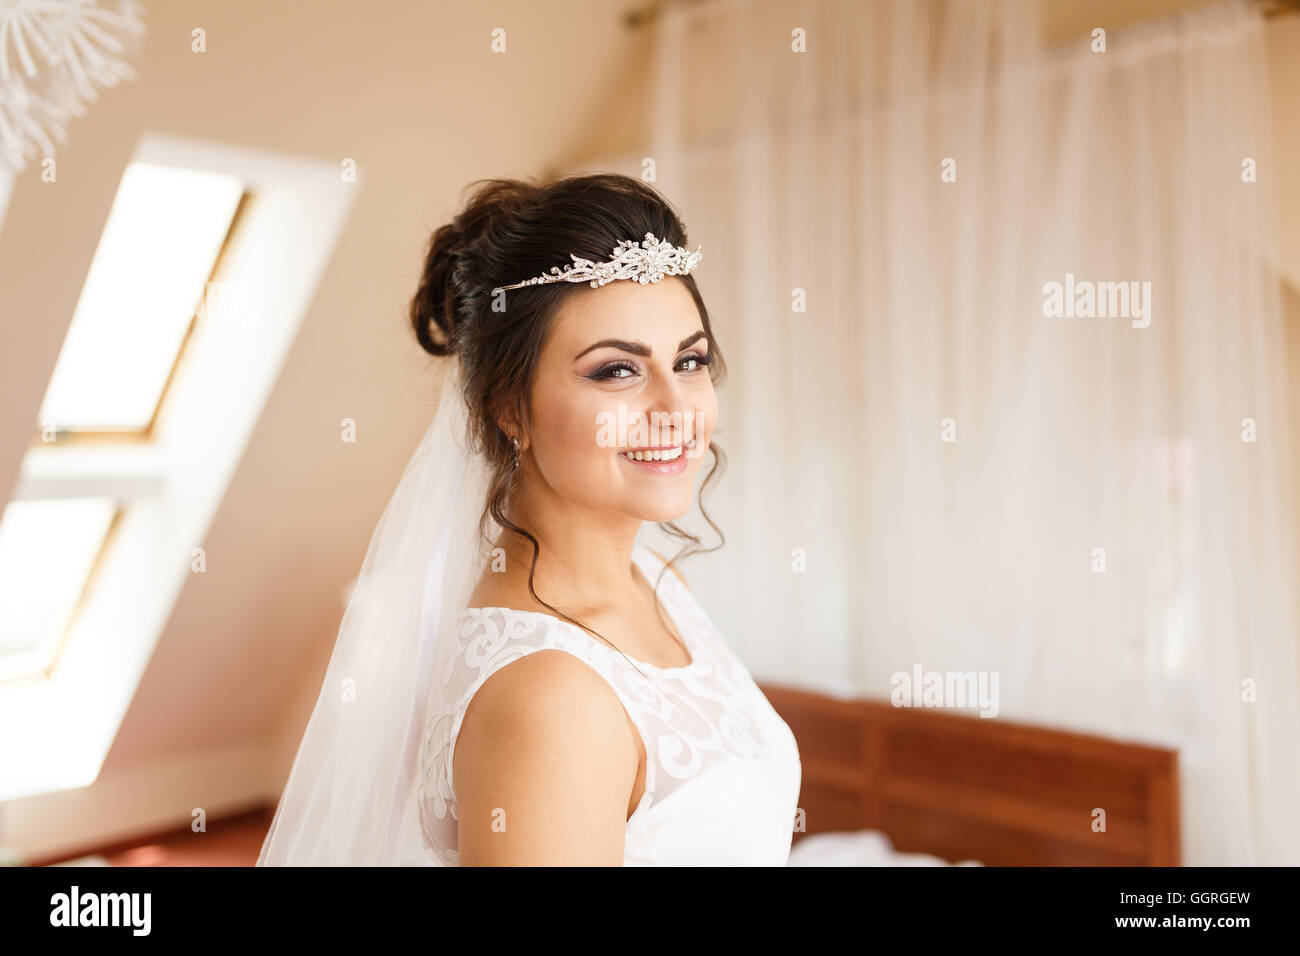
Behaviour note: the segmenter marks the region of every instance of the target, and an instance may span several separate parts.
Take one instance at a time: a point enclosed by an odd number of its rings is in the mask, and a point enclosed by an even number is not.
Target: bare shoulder
[[[575,655],[561,649],[547,648],[531,652],[496,670],[481,686],[470,701],[463,723],[468,723],[475,710],[483,716],[514,720],[520,715],[541,719],[548,723],[569,713],[584,716],[608,716],[622,712],[622,705],[614,691],[600,673]]]
[[[591,666],[564,650],[546,649],[527,654],[494,672],[471,698],[453,748],[453,779],[458,810],[460,862],[465,865],[616,865],[622,862],[628,804],[639,769],[639,750],[633,727],[614,689]]]
[[[688,583],[675,563],[670,569],[678,578],[685,587]],[[659,554],[658,552],[652,549],[647,546],[647,549],[658,558],[661,562],[666,563],[668,559]]]

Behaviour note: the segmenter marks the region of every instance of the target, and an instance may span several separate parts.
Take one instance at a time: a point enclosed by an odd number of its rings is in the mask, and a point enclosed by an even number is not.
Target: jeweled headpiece
[[[597,263],[570,253],[573,263],[562,270],[556,265],[549,273],[493,289],[493,293],[525,286],[558,282],[589,282],[593,289],[617,279],[631,279],[642,284],[658,282],[666,275],[684,275],[690,273],[702,258],[701,245],[693,253],[682,247],[673,245],[666,240],[658,240],[648,231],[639,246],[634,240],[624,240],[617,245],[608,261]]]

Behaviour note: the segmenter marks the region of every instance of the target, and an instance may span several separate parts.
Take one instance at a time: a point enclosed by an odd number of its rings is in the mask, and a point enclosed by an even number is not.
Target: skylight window
[[[143,138],[121,180],[54,368],[10,504],[0,515],[0,724],[19,733],[0,733],[0,802],[87,785],[95,780],[186,582],[197,572],[194,562],[310,304],[346,220],[361,180],[342,185],[336,158],[317,159],[152,133]]]
[[[102,549],[117,511],[114,501],[108,498],[70,498],[64,499],[13,501],[5,507],[0,525],[0,680],[37,675],[51,667]]]
[[[43,430],[144,435],[149,430],[243,195],[244,183],[233,175],[139,162],[129,163],[119,186],[40,411],[39,426]]]

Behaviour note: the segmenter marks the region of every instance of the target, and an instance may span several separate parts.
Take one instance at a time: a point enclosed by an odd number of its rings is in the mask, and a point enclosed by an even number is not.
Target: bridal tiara
[[[593,289],[617,279],[630,279],[642,284],[659,282],[665,275],[687,275],[694,269],[702,258],[701,244],[692,253],[682,246],[674,246],[666,240],[659,240],[648,231],[639,246],[634,240],[624,240],[617,245],[608,261],[597,263],[570,253],[573,263],[562,270],[556,265],[548,273],[509,285],[493,288],[493,293],[525,286],[558,282],[589,282]]]

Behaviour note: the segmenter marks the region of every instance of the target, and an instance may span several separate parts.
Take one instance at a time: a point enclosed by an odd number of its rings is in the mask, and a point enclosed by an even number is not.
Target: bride
[[[701,261],[672,206],[653,188],[628,176],[590,175],[541,183],[483,180],[462,212],[433,234],[411,313],[418,343],[435,356],[452,356],[436,415],[376,529],[319,696],[257,865],[785,865],[791,841],[802,768],[793,736],[693,595],[676,564],[701,542],[673,522],[691,509],[705,450],[713,452],[712,479],[722,458],[711,440],[724,365],[693,272]],[[646,521],[686,544],[669,560],[637,540]]]

